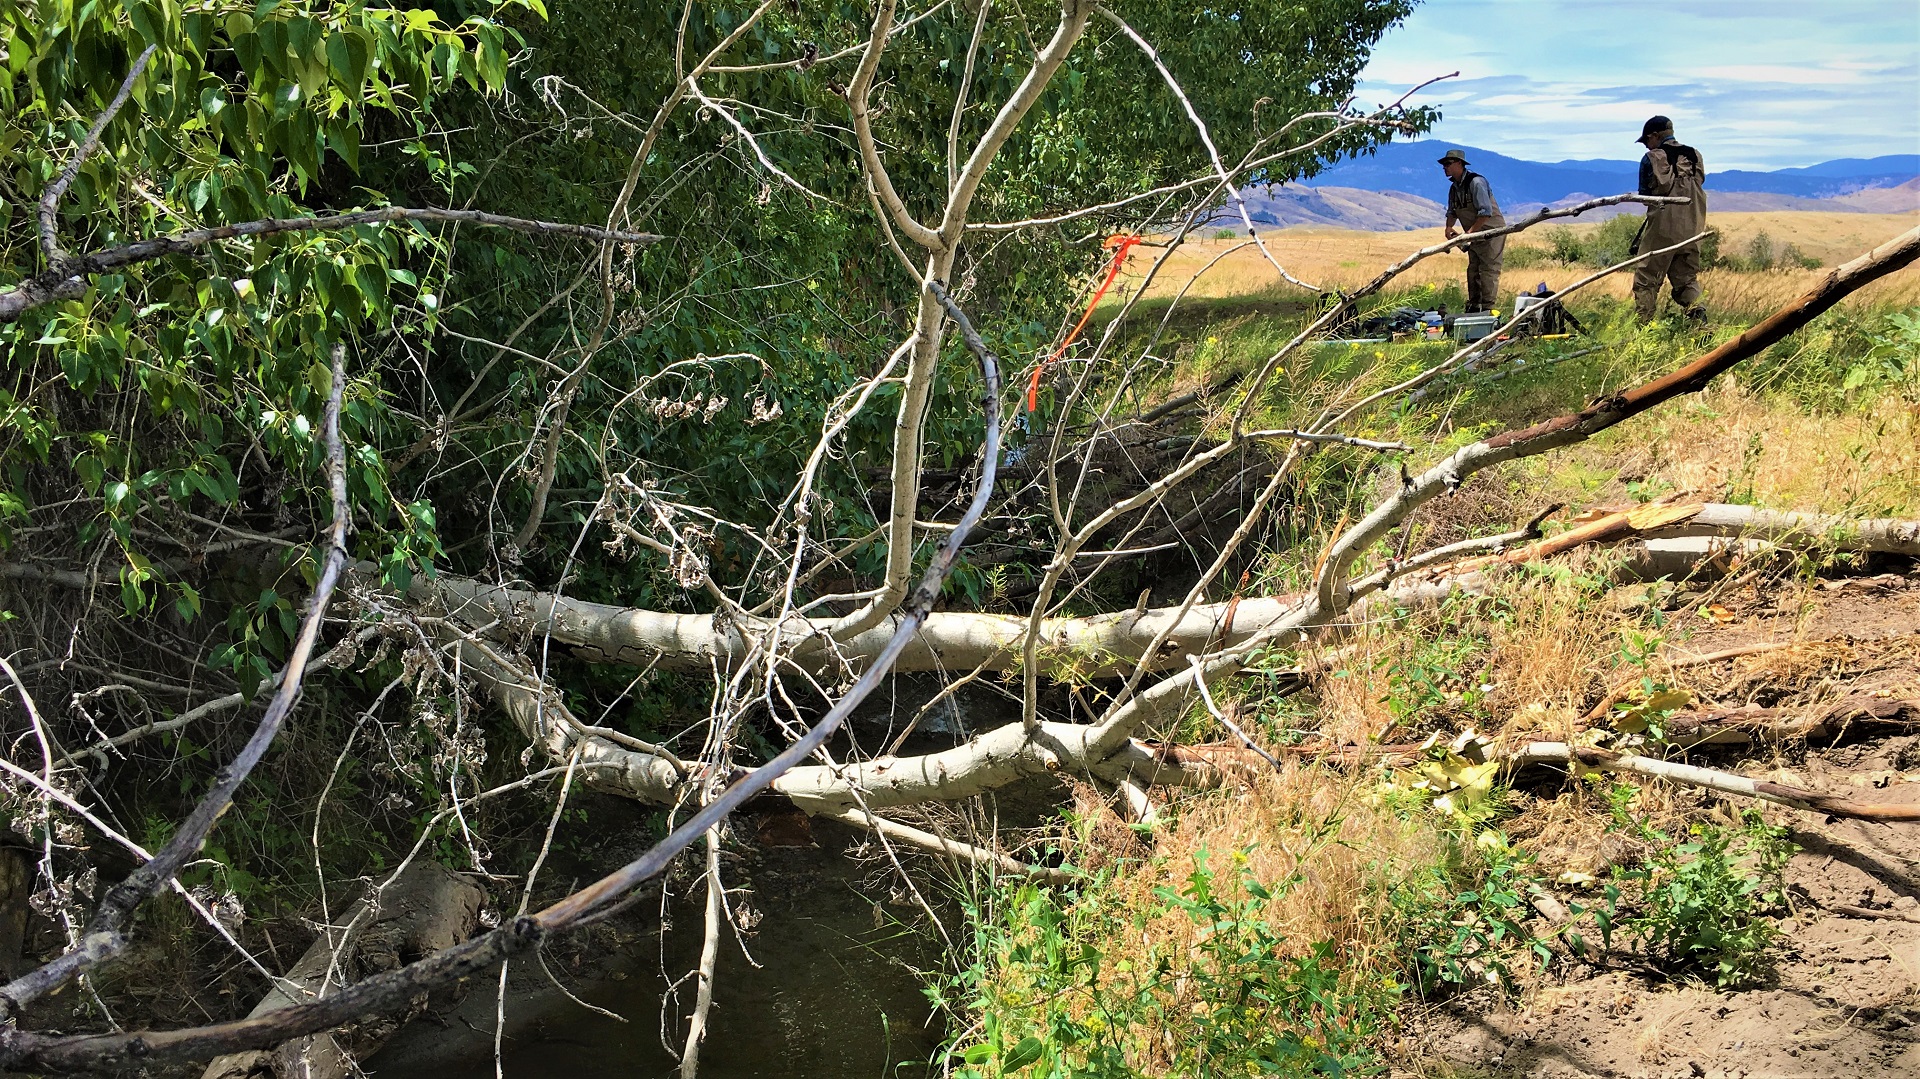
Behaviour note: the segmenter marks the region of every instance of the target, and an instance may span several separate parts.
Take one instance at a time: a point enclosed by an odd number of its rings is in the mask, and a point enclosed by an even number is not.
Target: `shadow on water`
[[[850,837],[822,827],[819,847],[764,848],[726,869],[730,886],[747,876],[759,922],[745,942],[755,967],[731,936],[723,935],[709,1033],[701,1053],[699,1074],[706,1079],[796,1076],[842,1079],[924,1076],[945,1032],[930,1007],[915,969],[939,964],[938,938],[900,923],[925,921],[915,908],[870,900],[890,890],[842,851]],[[501,1061],[507,1079],[603,1079],[675,1075],[694,983],[687,978],[663,1015],[662,995],[698,963],[703,912],[696,896],[672,903],[670,924],[663,933],[658,901],[645,904],[574,957],[549,956],[549,968],[574,996],[627,1018],[624,1024],[567,999],[534,963],[516,963],[509,980]],[[364,1067],[379,1079],[494,1076],[495,981],[489,979],[453,1008],[430,1012],[401,1029]]]

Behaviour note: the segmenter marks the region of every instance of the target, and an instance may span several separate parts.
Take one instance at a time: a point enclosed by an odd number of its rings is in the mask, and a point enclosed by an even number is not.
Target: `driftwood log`
[[[252,1010],[250,1019],[308,1001],[373,974],[391,970],[469,939],[476,927],[485,892],[469,880],[430,862],[415,862],[382,888],[375,888],[351,907],[341,928],[328,927],[286,975]],[[397,1014],[287,1042],[276,1048],[216,1057],[203,1072],[202,1079],[348,1079],[361,1073],[355,1061],[374,1052],[411,1015]]]

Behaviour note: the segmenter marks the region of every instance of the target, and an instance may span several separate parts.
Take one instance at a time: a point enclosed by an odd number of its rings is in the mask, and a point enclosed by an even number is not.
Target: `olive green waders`
[[[1649,204],[1646,213],[1646,224],[1639,242],[1638,251],[1654,251],[1673,246],[1706,231],[1705,171],[1703,161],[1695,149],[1671,141],[1645,155],[1655,182],[1641,194],[1686,196],[1691,200],[1683,204]],[[1673,302],[1691,314],[1698,314],[1700,259],[1698,240],[1675,251],[1653,256],[1636,265],[1632,295],[1641,320],[1652,319],[1658,310],[1659,292],[1663,281],[1670,284]]]
[[[1466,312],[1492,311],[1498,299],[1506,236],[1502,235],[1464,246],[1468,261],[1466,280]],[[1463,171],[1462,175],[1451,183],[1448,196],[1448,216],[1465,231],[1489,209],[1483,228],[1502,228],[1506,222],[1485,178],[1471,171]],[[1473,189],[1477,180],[1485,197],[1486,206],[1479,205]]]

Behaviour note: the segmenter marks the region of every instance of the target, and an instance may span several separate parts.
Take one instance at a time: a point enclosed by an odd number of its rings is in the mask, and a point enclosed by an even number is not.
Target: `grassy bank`
[[[1613,589],[1605,553],[1587,552],[1508,574],[1490,594],[1371,622],[1329,647],[1266,656],[1267,670],[1316,670],[1310,690],[1288,696],[1257,671],[1217,690],[1226,709],[1284,766],[1169,805],[1156,827],[1127,826],[1090,786],[1061,828],[1060,844],[1087,876],[1062,892],[979,880],[968,885],[973,937],[934,994],[957,1020],[952,1074],[1056,1077],[1371,1074],[1395,1065],[1423,1074],[1452,1074],[1407,1041],[1411,1006],[1470,992],[1517,998],[1569,970],[1624,956],[1665,978],[1738,988],[1767,977],[1789,843],[1771,818],[1598,777],[1547,790],[1512,790],[1474,756],[1481,739],[1577,738],[1587,706],[1624,678],[1643,687],[1611,720],[1653,728],[1684,701],[1656,657],[1719,618],[1718,593],[1682,594],[1673,584]],[[1920,315],[1917,279],[1907,273],[1821,320],[1707,391],[1564,450],[1500,467],[1423,509],[1391,543],[1413,550],[1508,529],[1556,501],[1577,509],[1690,493],[1700,499],[1869,516],[1920,517]],[[1590,337],[1509,346],[1491,364],[1366,415],[1350,433],[1413,444],[1410,470],[1495,430],[1558,414],[1672,367],[1802,288],[1812,274],[1794,271],[1710,279],[1715,326],[1707,338],[1676,324],[1635,325],[1617,287],[1574,304]],[[1166,366],[1142,400],[1162,398],[1261,362],[1310,314],[1281,293],[1224,291],[1176,310],[1155,350]],[[1401,461],[1329,450],[1305,467],[1247,592],[1282,595],[1306,583],[1323,538],[1399,483]],[[1445,344],[1368,344],[1310,348],[1254,403],[1260,425],[1292,426],[1441,361]],[[1289,751],[1306,743],[1363,746],[1426,741],[1413,766],[1360,766]],[[1298,273],[1330,276],[1380,264],[1370,250],[1331,249]],[[1786,692],[1816,681],[1831,656],[1781,661],[1766,673]],[[1743,584],[1797,595],[1812,587],[1817,558]],[[1459,302],[1455,286],[1438,273],[1381,303]],[[1184,742],[1228,741],[1227,733],[1197,710],[1175,734]],[[1549,925],[1534,906],[1554,889],[1580,897]],[[1226,392],[1197,426],[1202,434],[1244,399]],[[1149,298],[1135,309],[1141,326],[1159,323],[1167,300]]]

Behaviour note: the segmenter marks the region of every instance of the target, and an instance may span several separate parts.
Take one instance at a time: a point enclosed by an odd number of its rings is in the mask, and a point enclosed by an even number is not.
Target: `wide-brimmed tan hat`
[[[1439,164],[1444,164],[1450,161],[1457,161],[1464,165],[1469,164],[1463,150],[1455,148],[1456,149],[1450,149],[1441,157],[1437,160]]]

